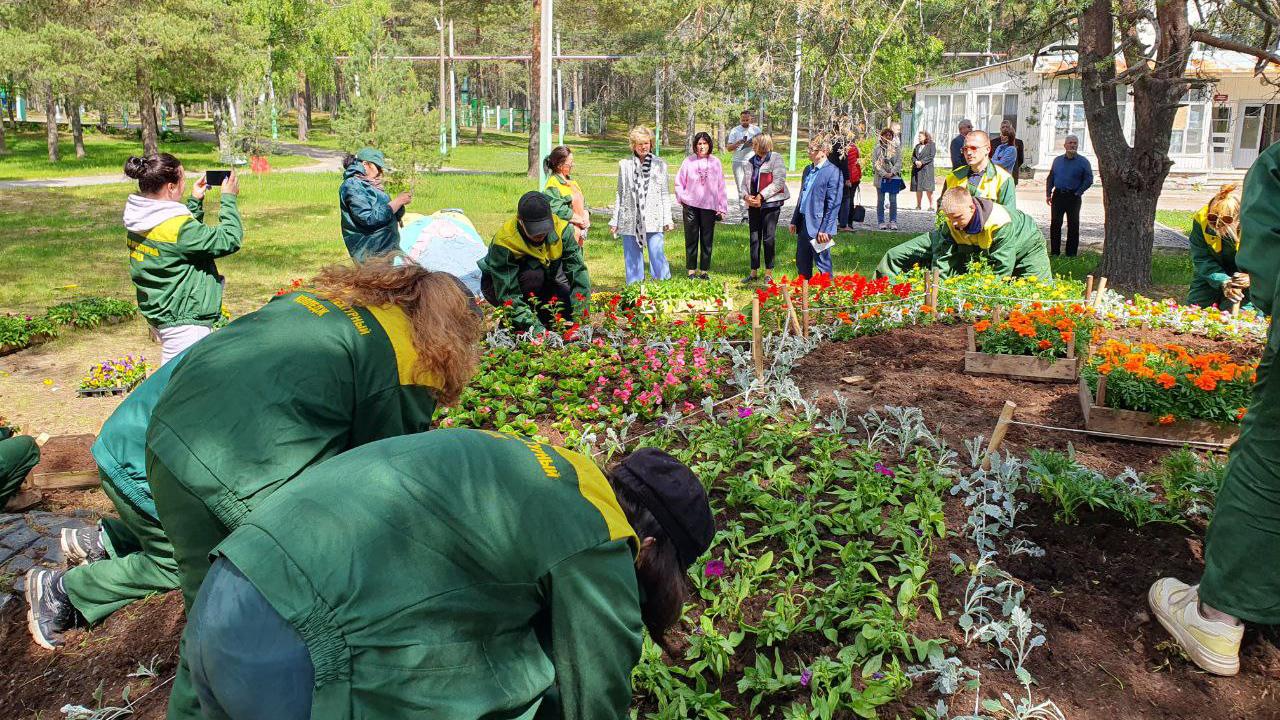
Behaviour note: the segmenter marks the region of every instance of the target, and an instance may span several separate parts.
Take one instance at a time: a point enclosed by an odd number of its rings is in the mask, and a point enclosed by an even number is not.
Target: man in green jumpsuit
[[[446,718],[450,720],[620,720],[628,716],[633,668],[639,657],[645,627],[659,644],[687,598],[687,569],[710,545],[715,528],[705,492],[694,473],[665,452],[647,448],[633,453],[607,476],[585,455],[517,436],[467,429],[449,429],[373,442],[314,467],[258,507],[214,552],[217,558],[188,620],[184,652],[207,719]]]
[[[1158,580],[1149,591],[1149,602],[1157,618],[1199,667],[1214,674],[1233,675],[1239,671],[1239,650],[1244,621],[1270,625],[1280,624],[1280,389],[1280,383],[1273,375],[1280,346],[1280,326],[1273,317],[1249,406],[1237,442],[1232,446],[1224,483],[1217,497],[1205,547],[1205,572],[1197,586],[1189,586],[1171,577]],[[1237,265],[1251,276],[1252,302],[1265,314],[1280,308],[1280,143],[1271,145],[1252,166],[1245,180],[1242,205],[1241,242]]]
[[[1236,259],[1238,248],[1238,225],[1236,221],[1240,219],[1240,206],[1238,198],[1232,194],[1235,186],[1227,185],[1203,208],[1193,216],[1189,244],[1194,270],[1194,274],[1186,304],[1207,308],[1215,306],[1228,311],[1236,301],[1248,307],[1248,275],[1238,269]]]
[[[14,435],[13,430],[8,427],[0,427],[0,511],[18,491],[22,483],[32,469],[40,462],[40,450],[34,438],[24,435]]]
[[[517,215],[508,220],[495,234],[486,257],[477,263],[482,272],[481,289],[486,300],[493,306],[507,308],[509,322],[518,329],[541,332],[554,322],[555,314],[560,313],[566,322],[573,322],[589,305],[591,291],[589,274],[571,224],[553,215],[545,194],[531,190],[520,198]],[[532,298],[536,303],[536,308],[529,303]]]
[[[892,277],[905,272],[918,265],[927,270],[938,269],[942,278],[967,272],[969,263],[978,258],[984,259],[995,274],[1003,276],[1035,276],[1041,278],[1051,278],[1052,274],[1043,236],[1034,220],[1021,211],[1003,206],[985,198],[972,196],[967,188],[955,187],[945,192],[939,202],[940,223],[933,231],[904,242],[886,252],[876,270],[877,277]]]
[[[273,298],[265,307],[242,317],[191,348],[154,410],[148,430],[145,465],[161,523],[174,548],[184,602],[189,609],[208,570],[210,551],[245,519],[254,508],[310,466],[369,441],[428,430],[437,402],[437,389],[443,386],[434,366],[419,363],[416,330],[406,310],[391,304],[364,307],[314,292],[295,292]],[[439,326],[453,329],[450,335],[431,338],[441,353],[431,363],[472,353],[481,331],[470,300],[453,277],[407,265],[388,269],[371,262],[333,273],[379,273],[391,284],[401,274],[437,276],[442,280],[423,279],[425,289],[404,289],[399,295],[416,298],[442,316]],[[185,664],[180,664],[170,700],[169,719],[199,717]],[[453,373],[452,398],[462,389]],[[360,484],[349,477],[348,490],[356,493]]]
[[[105,422],[91,450],[99,469],[102,491],[114,505],[120,518],[103,518],[98,527],[62,529],[61,544],[66,559],[80,565],[65,571],[34,567],[26,575],[27,601],[30,608],[29,629],[38,645],[51,649],[62,645],[61,633],[83,620],[93,625],[134,601],[178,588],[177,568],[172,547],[160,523],[145,472],[145,442],[151,414],[169,380],[188,350],[181,352],[130,393]]]
[[[944,177],[944,192],[955,187],[963,187],[976,197],[986,198],[1010,210],[1016,209],[1016,183],[1009,173],[991,161],[991,150],[989,134],[982,131],[972,131],[965,136],[965,143],[962,151],[967,164],[956,168]]]

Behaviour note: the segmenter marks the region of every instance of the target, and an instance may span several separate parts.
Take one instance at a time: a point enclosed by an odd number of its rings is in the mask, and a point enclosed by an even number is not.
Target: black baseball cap
[[[666,452],[653,448],[641,448],[622,461],[614,470],[614,475],[640,504],[652,514],[672,542],[682,566],[687,568],[710,547],[715,531],[714,521],[705,491],[697,477],[688,467]]]
[[[517,211],[518,218],[522,221],[526,232],[530,235],[550,235],[554,228],[549,200],[543,193],[536,191],[529,191],[520,198]]]

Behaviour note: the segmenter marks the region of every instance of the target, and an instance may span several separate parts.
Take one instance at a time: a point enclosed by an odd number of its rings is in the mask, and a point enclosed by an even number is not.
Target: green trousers
[[[11,497],[15,494],[30,471],[38,464],[40,457],[40,450],[32,437],[24,435],[18,435],[0,440],[0,512]]]
[[[68,570],[63,579],[64,586],[73,604],[89,623],[96,623],[129,604],[154,594],[167,592],[178,587],[177,565],[173,556],[173,549],[159,522],[149,516],[117,491],[106,474],[100,471],[103,491],[115,506],[120,519],[103,518],[104,542],[110,558]]]
[[[163,526],[172,543],[185,609],[190,613],[202,583],[210,568],[209,553],[231,532],[186,485],[148,449],[146,456],[147,475]],[[170,696],[167,715],[168,720],[199,720],[203,718],[192,682],[187,658],[185,634],[180,646],[180,660]]]
[[[1205,556],[1206,568],[1199,587],[1200,598],[1210,606],[1246,621],[1261,624],[1280,624],[1280,378],[1274,377],[1277,351],[1280,346],[1280,323],[1273,320],[1250,405],[1242,424],[1240,437],[1231,450],[1224,483],[1216,499],[1215,512],[1207,536]]]
[[[916,236],[888,250],[882,257],[876,269],[876,277],[892,277],[909,271],[918,264],[925,271],[935,268],[940,271],[940,277],[945,278],[966,273],[972,260],[984,257],[997,274],[1015,276],[1034,275],[1041,278],[1052,278],[1052,272],[1047,253],[1043,246],[1043,239],[1028,236],[1004,241],[990,251],[984,251],[972,246],[959,246],[948,237],[939,237],[937,231]]]

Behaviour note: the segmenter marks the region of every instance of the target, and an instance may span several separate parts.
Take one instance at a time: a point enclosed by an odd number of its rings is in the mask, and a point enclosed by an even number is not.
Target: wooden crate
[[[1105,407],[1105,377],[1100,378],[1098,398],[1094,397],[1086,379],[1081,377],[1079,381],[1079,395],[1086,430],[1124,435],[1147,442],[1162,444],[1179,445],[1189,442],[1227,445],[1235,441],[1239,434],[1239,425],[1192,419],[1180,419],[1168,425],[1159,424],[1155,415],[1151,413]]]
[[[1078,378],[1083,358],[1074,356],[1074,346],[1068,346],[1069,357],[1054,360],[1033,356],[996,354],[990,354],[977,351],[974,328],[968,326],[968,346],[965,356],[965,372],[976,374],[989,374],[1023,380],[1046,382],[1072,382]]]
[[[81,397],[92,397],[108,395],[120,395],[127,394],[144,380],[146,376],[135,379],[130,385],[107,388],[79,389],[76,393]]]
[[[91,453],[91,447],[96,438],[93,434],[57,436],[48,439],[41,448],[41,460],[28,477],[27,484],[37,489],[79,489],[96,487],[100,481],[96,463]]]

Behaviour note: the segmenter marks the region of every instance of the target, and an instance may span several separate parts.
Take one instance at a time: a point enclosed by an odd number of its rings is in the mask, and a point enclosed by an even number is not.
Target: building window
[[[1054,152],[1061,153],[1066,135],[1074,134],[1079,137],[1079,153],[1093,154],[1090,140],[1087,132],[1080,80],[1075,78],[1063,78],[1058,80],[1058,98],[1056,104],[1054,135]],[[1118,116],[1127,140],[1132,143],[1132,131],[1127,126],[1127,120],[1129,100],[1127,86],[1116,87]],[[1197,120],[1203,130],[1203,115]]]
[[[952,112],[953,98],[949,95],[925,95],[921,100],[921,111],[920,128],[929,131],[934,138],[948,138],[954,130],[955,125],[952,121]]]
[[[1006,120],[1013,124],[1017,131],[1018,108],[1019,96],[1013,93],[999,93],[995,94],[976,94],[976,115],[974,119],[976,129],[984,130],[994,137],[998,137],[1001,123]]]
[[[1171,137],[1169,154],[1202,155],[1204,150],[1206,124],[1205,120],[1206,112],[1205,105],[1200,100],[1184,95],[1183,103],[1176,112]]]

